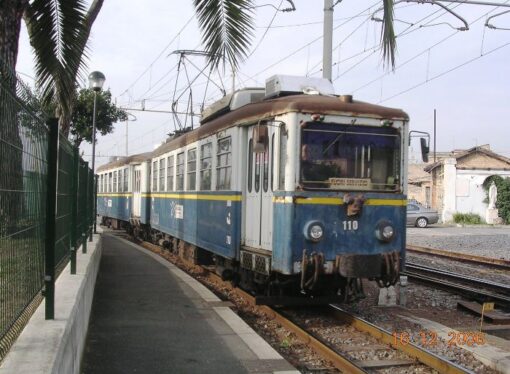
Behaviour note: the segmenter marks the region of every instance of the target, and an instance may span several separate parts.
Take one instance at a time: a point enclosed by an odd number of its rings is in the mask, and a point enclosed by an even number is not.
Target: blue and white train
[[[349,301],[363,294],[361,279],[375,280],[382,288],[396,283],[405,259],[406,190],[409,132],[409,116],[401,110],[354,101],[351,96],[335,96],[331,83],[323,79],[276,76],[267,81],[265,89],[244,89],[228,95],[204,111],[199,128],[168,139],[152,153],[137,155],[114,161],[99,168],[98,213],[108,225],[127,228],[141,238],[157,243],[194,262],[214,265],[218,274],[257,295],[257,302],[267,304],[291,304],[306,299],[318,302]]]

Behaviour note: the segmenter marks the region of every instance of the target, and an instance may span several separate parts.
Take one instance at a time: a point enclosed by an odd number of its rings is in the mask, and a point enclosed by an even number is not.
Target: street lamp
[[[93,120],[92,146],[92,168],[94,179],[94,186],[96,185],[95,180],[95,156],[96,134],[96,112],[97,92],[101,92],[105,79],[104,74],[98,71],[94,71],[88,76],[89,82],[89,88],[93,90],[94,92]],[[96,209],[97,199],[94,199],[94,233],[97,233],[96,226]],[[89,238],[92,239],[92,237]]]

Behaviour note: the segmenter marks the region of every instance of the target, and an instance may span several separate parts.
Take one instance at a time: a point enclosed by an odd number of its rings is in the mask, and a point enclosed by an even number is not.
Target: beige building
[[[484,145],[465,150],[455,150],[451,152],[436,153],[436,162],[427,164],[410,164],[409,169],[409,187],[408,198],[417,200],[424,205],[429,206],[438,211],[443,222],[451,221],[454,213],[471,213],[478,214],[484,221],[487,209],[486,196],[484,184],[488,177],[495,175],[499,175],[503,177],[510,177],[510,159],[492,152],[489,145]]]

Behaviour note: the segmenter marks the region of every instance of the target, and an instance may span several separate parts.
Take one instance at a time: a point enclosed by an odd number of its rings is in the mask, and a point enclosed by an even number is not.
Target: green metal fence
[[[55,277],[71,259],[71,273],[76,270],[76,250],[90,231],[94,217],[92,208],[95,197],[92,174],[86,163],[79,158],[77,149],[66,139],[58,134],[57,121],[45,118],[30,90],[0,63],[0,362],[44,296],[46,300],[46,318],[53,318],[54,283]]]

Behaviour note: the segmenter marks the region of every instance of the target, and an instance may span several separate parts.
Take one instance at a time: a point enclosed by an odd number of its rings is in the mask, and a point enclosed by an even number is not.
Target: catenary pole
[[[333,0],[324,0],[324,16],[323,39],[323,77],[332,82],[332,49],[333,27]]]

